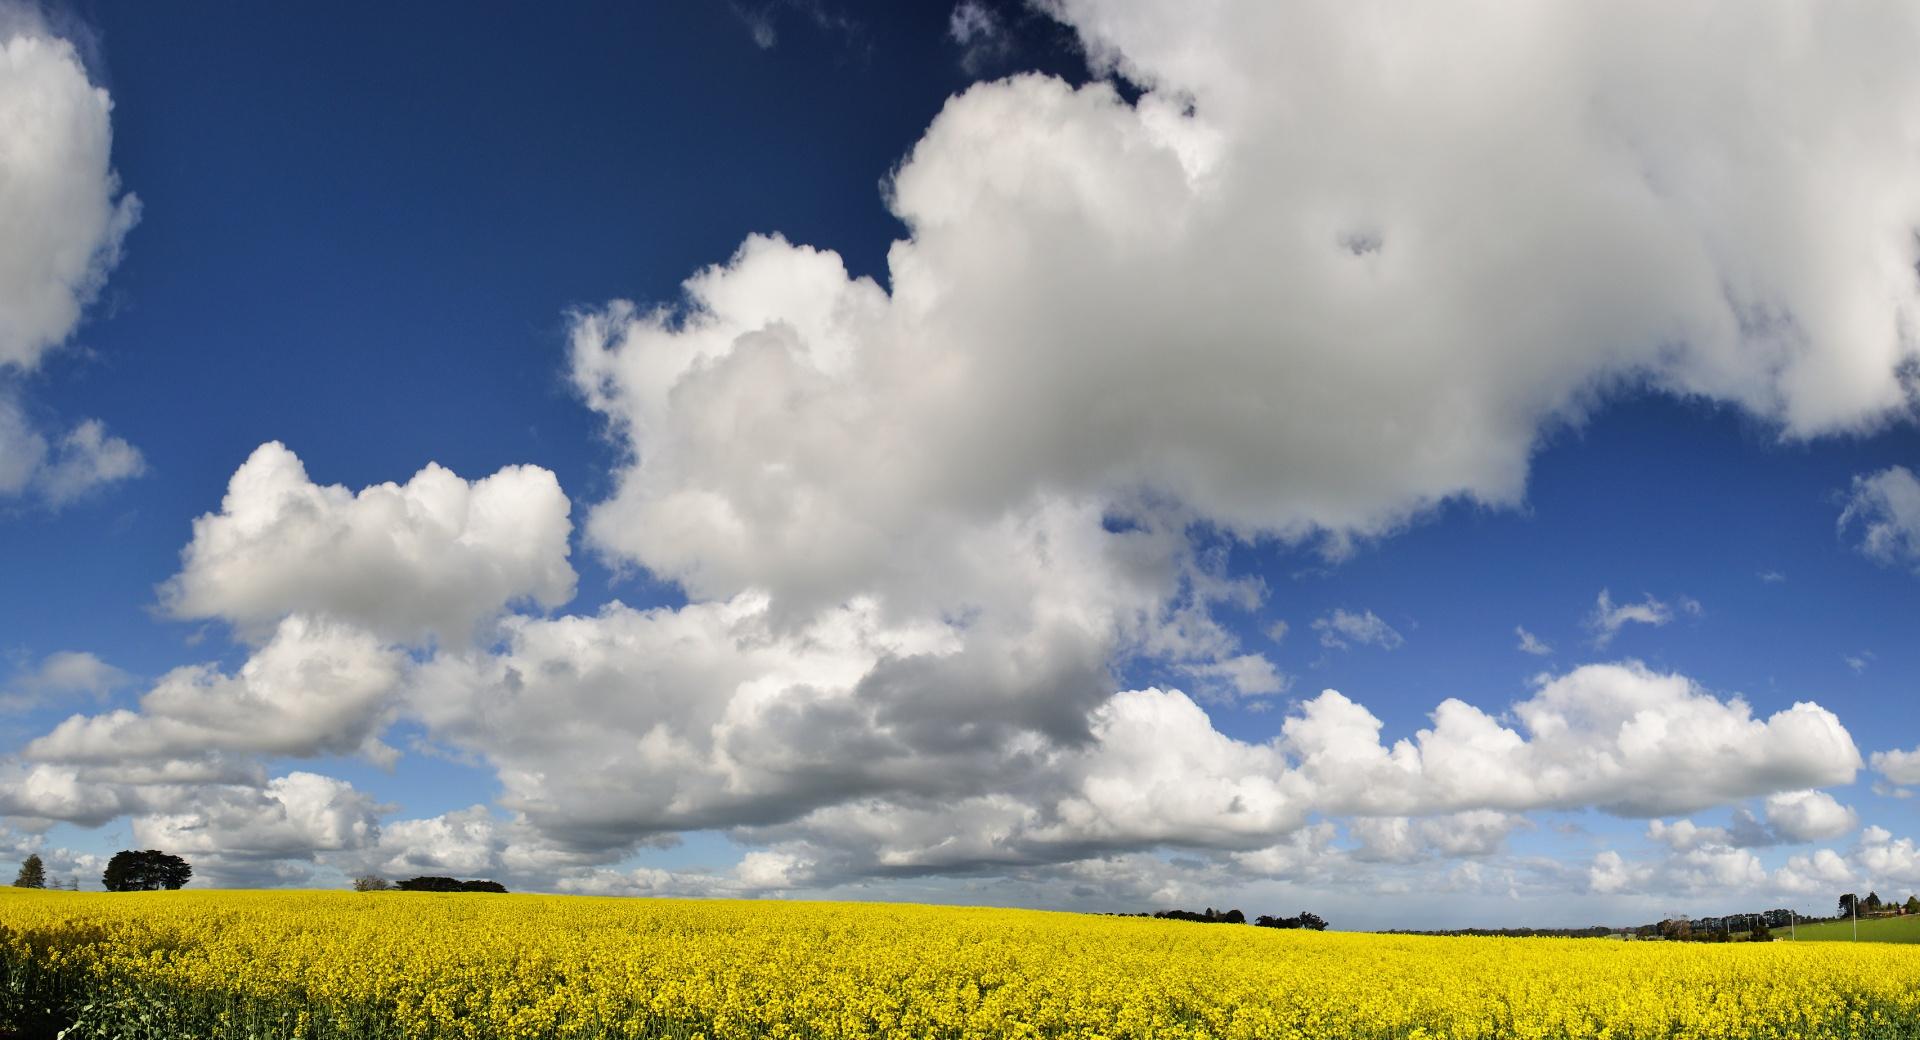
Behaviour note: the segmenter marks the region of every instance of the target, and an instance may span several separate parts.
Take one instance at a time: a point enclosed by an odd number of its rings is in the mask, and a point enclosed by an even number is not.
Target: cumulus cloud
[[[1648,594],[1641,603],[1615,604],[1608,589],[1601,589],[1594,608],[1585,623],[1593,635],[1594,646],[1601,647],[1609,645],[1613,639],[1627,624],[1634,623],[1657,627],[1667,625],[1673,618],[1672,608]]]
[[[99,715],[74,715],[26,747],[24,754],[30,761],[123,770],[131,766],[205,760],[225,754],[295,756],[360,753],[378,761],[391,761],[393,753],[376,741],[406,668],[405,656],[383,646],[369,634],[339,623],[294,616],[281,623],[272,638],[233,675],[207,664],[174,669],[141,698],[139,711],[122,709]]]
[[[975,85],[948,103],[889,180],[887,203],[909,232],[889,250],[885,282],[851,277],[837,254],[758,235],[659,307],[616,302],[572,316],[569,374],[622,451],[609,495],[585,515],[591,550],[680,586],[685,606],[503,621],[497,647],[466,638],[518,602],[554,608],[570,596],[568,502],[544,470],[513,468],[472,484],[438,468],[359,492],[314,484],[284,447],[265,445],[236,475],[220,512],[203,518],[161,603],[175,616],[223,618],[271,653],[289,614],[364,634],[322,639],[361,660],[328,737],[251,678],[202,670],[164,680],[138,712],[69,720],[0,786],[11,802],[64,818],[158,803],[163,785],[88,786],[110,737],[167,757],[190,730],[243,757],[265,749],[207,721],[206,705],[259,702],[286,752],[363,748],[389,707],[379,665],[394,643],[440,643],[407,681],[403,710],[499,775],[501,812],[396,824],[387,862],[612,864],[640,843],[689,829],[723,828],[766,850],[728,883],[759,885],[946,872],[1154,870],[1138,856],[1172,846],[1279,873],[1325,852],[1315,817],[1361,816],[1362,846],[1399,855],[1398,823],[1441,855],[1472,855],[1516,813],[1581,806],[1646,818],[1851,781],[1860,755],[1833,713],[1807,702],[1770,714],[1637,664],[1593,665],[1546,678],[1505,713],[1447,699],[1414,736],[1383,741],[1380,718],[1334,690],[1300,703],[1265,742],[1226,736],[1184,692],[1122,689],[1113,672],[1134,659],[1247,692],[1275,689],[1281,676],[1215,615],[1258,606],[1262,589],[1230,577],[1208,538],[1312,542],[1336,557],[1449,501],[1518,505],[1542,432],[1580,421],[1608,395],[1646,388],[1734,403],[1791,438],[1873,427],[1906,406],[1900,373],[1916,359],[1915,227],[1920,191],[1907,141],[1884,129],[1920,93],[1915,12],[1900,6],[1805,13],[1735,6],[1456,11],[1225,0],[1200,18],[1181,5],[1054,0],[1043,9],[1078,33],[1095,65],[1140,89],[1025,75]],[[1676,854],[1676,878],[1748,882],[1751,853],[1705,844]],[[1315,621],[1326,646],[1397,646],[1402,637],[1369,610]],[[1594,638],[1673,617],[1664,602],[1617,605],[1601,592]],[[1639,884],[1632,864],[1596,860],[1595,890]],[[1819,831],[1826,806],[1783,803],[1782,818]],[[1473,813],[1448,847],[1423,818]],[[212,771],[227,760],[143,765],[138,768]]]
[[[1810,854],[1793,856],[1772,875],[1774,882],[1781,890],[1799,894],[1819,894],[1829,896],[1854,884],[1857,878],[1854,868],[1833,849],[1820,849]]]
[[[1386,649],[1395,649],[1404,642],[1402,635],[1370,610],[1357,613],[1337,607],[1332,613],[1317,619],[1312,624],[1313,631],[1318,632],[1321,645],[1329,649],[1347,650],[1353,645],[1374,646]]]
[[[138,475],[145,467],[140,453],[125,440],[108,435],[99,420],[83,420],[65,433],[50,434],[31,418],[12,379],[37,367],[44,355],[68,340],[119,258],[122,239],[138,217],[139,202],[132,194],[122,194],[109,160],[111,103],[107,91],[92,84],[74,45],[47,32],[33,12],[11,10],[0,22],[0,125],[9,128],[0,143],[0,498],[29,495],[56,509],[99,486]]]
[[[1920,480],[1906,467],[1894,466],[1875,474],[1855,476],[1850,496],[1838,522],[1842,534],[1857,533],[1859,550],[1881,564],[1920,572]]]
[[[1860,824],[1856,812],[1825,792],[1812,790],[1778,791],[1764,798],[1764,819],[1745,807],[1734,810],[1729,827],[1702,826],[1686,818],[1670,823],[1656,819],[1650,823],[1646,835],[1678,852],[1725,847],[1748,848],[1801,843],[1838,837],[1854,830]]]
[[[1870,757],[1871,767],[1896,786],[1920,784],[1920,747],[1913,750],[1895,750],[1875,752]]]
[[[299,458],[276,441],[259,447],[233,475],[219,511],[197,518],[178,573],[159,588],[162,609],[175,618],[224,618],[248,638],[261,638],[290,613],[310,613],[348,620],[390,640],[415,643],[433,635],[445,643],[465,642],[484,623],[515,602],[555,608],[572,598],[576,576],[569,564],[570,504],[549,470],[517,465],[471,483],[432,463],[403,485],[384,483],[359,490],[312,482]]]
[[[122,192],[110,164],[110,99],[106,90],[92,84],[72,43],[42,32],[32,19],[15,18],[0,27],[0,124],[10,128],[0,146],[0,367],[34,368],[45,353],[68,338],[119,257],[122,239],[139,215],[138,199]]]
[[[294,772],[273,779],[258,789],[230,787],[199,794],[187,811],[136,816],[131,823],[136,847],[162,848],[187,858],[195,867],[195,881],[211,887],[250,887],[304,880],[308,874],[298,864],[315,860],[322,853],[361,849],[379,838],[378,817],[385,808],[343,780],[306,772]]]
[[[1841,804],[1829,794],[1819,791],[1782,791],[1768,796],[1765,802],[1766,819],[1771,828],[1784,842],[1795,843],[1835,838],[1851,832],[1860,824],[1855,810]]]

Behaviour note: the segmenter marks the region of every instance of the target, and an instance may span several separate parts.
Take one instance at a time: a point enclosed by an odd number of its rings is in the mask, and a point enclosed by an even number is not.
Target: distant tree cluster
[[[1178,920],[1202,923],[1220,923],[1241,924],[1245,923],[1245,916],[1240,910],[1235,909],[1222,912],[1209,907],[1203,913],[1174,909],[1156,912],[1152,916],[1159,919]]]
[[[475,880],[463,881],[448,877],[428,876],[421,876],[399,882],[393,886],[401,891],[506,893],[507,889],[499,882],[488,880]]]
[[[354,891],[361,892],[386,891],[392,887],[391,883],[383,877],[367,875],[359,877],[354,880],[352,886]]]
[[[135,851],[123,850],[112,857],[102,876],[103,887],[112,892],[161,890],[177,890],[184,886],[192,875],[192,867],[181,857],[156,850]]]
[[[1254,922],[1255,926],[1284,929],[1304,929],[1323,931],[1327,928],[1327,922],[1317,915],[1303,910],[1298,916],[1281,918],[1264,915],[1257,917]]]
[[[1200,923],[1246,924],[1248,918],[1238,909],[1222,911],[1209,907],[1203,913],[1178,909],[1164,910],[1152,913],[1120,914],[1112,916],[1132,916]],[[1303,911],[1297,916],[1284,918],[1262,915],[1253,922],[1256,926],[1289,929],[1307,929],[1322,931],[1329,926],[1324,919],[1310,912]]]

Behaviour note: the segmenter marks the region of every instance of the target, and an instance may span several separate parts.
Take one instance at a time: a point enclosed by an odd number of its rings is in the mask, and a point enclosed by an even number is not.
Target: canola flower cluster
[[[0,1020],[31,1029],[73,1025],[67,1037],[538,1040],[585,1038],[1199,1038],[1487,1038],[1883,1038],[1920,1036],[1920,948],[1865,944],[1670,944],[1548,939],[1450,938],[1302,932],[1047,912],[877,904],[649,900],[386,892],[181,892],[89,894],[0,889]]]

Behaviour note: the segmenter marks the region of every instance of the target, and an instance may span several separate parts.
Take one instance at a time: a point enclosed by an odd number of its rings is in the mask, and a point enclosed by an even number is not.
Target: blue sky
[[[1920,520],[1914,399],[1920,212],[1908,126],[1920,86],[1877,55],[1920,31],[1897,7],[1779,31],[1777,10],[1635,11],[1642,34],[1591,33],[1579,11],[1474,29],[1230,3],[1208,22],[1150,3],[864,5],[776,0],[473,16],[462,8],[162,11],[139,3],[0,9],[0,105],[42,131],[0,157],[2,235],[0,369],[0,796],[7,847],[92,883],[105,856],[131,843],[184,850],[210,884],[336,884],[357,873],[493,875],[537,891],[924,899],[1122,910],[1237,904],[1254,913],[1313,908],[1350,927],[1591,923],[1776,905],[1822,910],[1849,888],[1920,891],[1915,761],[1912,697]],[[1683,59],[1687,40],[1751,37],[1751,69]],[[1451,698],[1514,745],[1440,723]],[[1379,740],[1330,720],[1349,701],[1379,723]]]

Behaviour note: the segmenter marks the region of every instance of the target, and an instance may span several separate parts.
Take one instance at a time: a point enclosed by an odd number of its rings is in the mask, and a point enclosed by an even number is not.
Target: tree
[[[109,891],[148,891],[161,889],[176,890],[184,886],[192,875],[192,868],[183,858],[156,850],[135,851],[124,850],[113,856],[102,876],[103,885]]]
[[[1916,914],[1920,914],[1920,896],[1911,895],[1904,905],[1905,912],[1910,915]]]
[[[1868,896],[1860,906],[1869,913],[1880,910],[1882,902],[1875,892],[1870,892]]]
[[[390,883],[383,877],[369,875],[356,878],[353,883],[353,891],[360,892],[386,891],[391,887]]]
[[[46,878],[43,862],[37,854],[30,854],[23,862],[14,883],[14,887],[31,888],[46,888]]]
[[[1856,909],[1857,896],[1853,893],[1845,893],[1839,897],[1838,908],[1838,916],[1843,918],[1853,915]]]
[[[1302,927],[1318,931],[1323,931],[1329,926],[1325,920],[1310,912],[1302,911],[1299,918]]]

